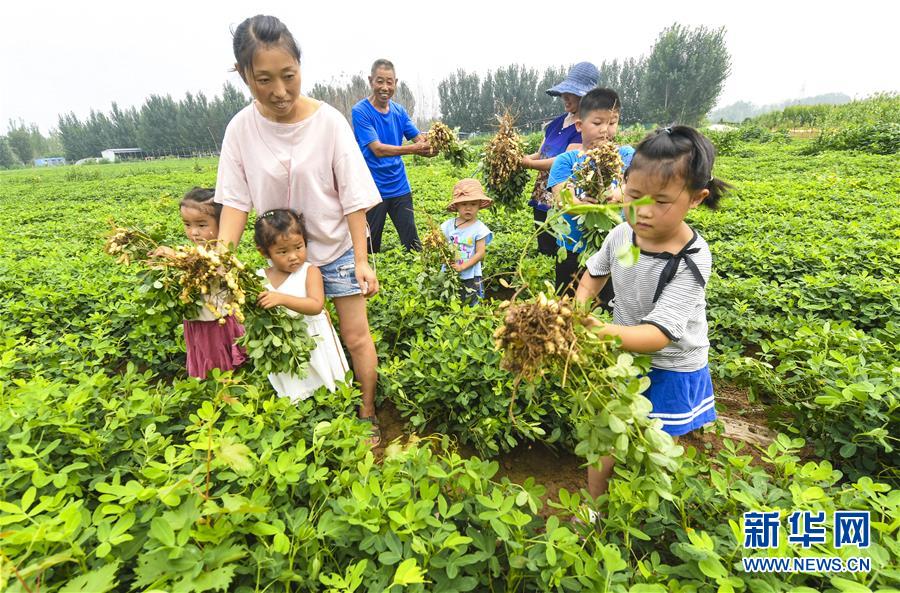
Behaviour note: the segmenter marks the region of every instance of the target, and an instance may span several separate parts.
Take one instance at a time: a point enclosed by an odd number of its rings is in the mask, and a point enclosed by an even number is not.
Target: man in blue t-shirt
[[[416,127],[404,108],[391,100],[396,88],[397,80],[392,62],[384,59],[374,61],[369,79],[371,95],[359,101],[352,109],[352,125],[356,139],[382,198],[382,202],[367,212],[367,219],[371,235],[370,249],[373,254],[380,251],[382,232],[388,214],[399,234],[402,245],[408,250],[417,250],[421,248],[415,225],[411,192],[401,155],[414,154],[431,157],[435,155],[424,135]],[[404,138],[414,142],[404,146]]]

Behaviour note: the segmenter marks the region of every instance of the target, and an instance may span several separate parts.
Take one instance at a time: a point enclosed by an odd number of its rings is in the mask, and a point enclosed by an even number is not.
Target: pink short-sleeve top
[[[380,195],[356,142],[350,125],[338,111],[323,102],[312,115],[300,122],[285,124],[273,122],[261,115],[254,104],[250,104],[235,115],[226,128],[218,169],[215,202],[246,212],[255,209],[258,215],[275,208],[291,208],[304,214],[307,230],[307,258],[312,265],[320,266],[333,262],[350,248],[352,244],[346,217],[350,213],[371,208],[381,202]]]

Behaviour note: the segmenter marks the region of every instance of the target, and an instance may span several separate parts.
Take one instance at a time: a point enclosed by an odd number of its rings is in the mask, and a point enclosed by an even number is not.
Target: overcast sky
[[[91,108],[108,111],[112,100],[123,106],[140,105],[149,94],[169,94],[178,99],[188,90],[217,94],[225,81],[243,85],[230,69],[233,61],[230,28],[255,13],[275,14],[290,27],[302,47],[304,88],[364,71],[377,56],[390,58],[419,101],[418,111],[437,110],[436,82],[458,67],[482,72],[508,63],[523,63],[537,68],[586,60],[596,62],[647,54],[660,30],[673,23],[727,28],[727,44],[732,56],[732,72],[718,104],[725,105],[741,99],[761,104],[829,92],[843,92],[859,98],[880,90],[900,91],[900,68],[896,68],[897,49],[896,12],[888,8],[893,3],[862,0],[841,3],[756,0],[752,2],[645,0],[610,3],[581,1],[493,2],[485,0],[359,2],[334,0],[248,1],[97,0],[46,2],[3,0],[0,10],[0,133],[5,132],[9,118],[37,123],[45,133],[56,124],[58,114],[70,111],[83,118]]]

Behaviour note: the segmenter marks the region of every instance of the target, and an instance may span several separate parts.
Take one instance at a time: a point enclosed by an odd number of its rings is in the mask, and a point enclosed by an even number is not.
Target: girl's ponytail
[[[716,152],[714,146],[702,133],[691,127],[676,125],[655,130],[646,136],[638,145],[626,177],[630,171],[638,169],[650,169],[666,183],[676,176],[684,179],[687,187],[692,191],[709,190],[709,194],[703,203],[709,208],[716,209],[721,199],[732,186],[711,176]]]
[[[718,178],[711,178],[707,184],[706,188],[710,191],[703,203],[705,205],[712,210],[716,210],[718,207],[721,199],[732,187],[731,185]]]

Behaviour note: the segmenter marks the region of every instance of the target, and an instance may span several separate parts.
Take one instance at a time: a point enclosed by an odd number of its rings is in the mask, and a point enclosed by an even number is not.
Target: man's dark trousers
[[[371,242],[369,248],[370,253],[380,253],[382,235],[387,215],[389,215],[398,233],[402,245],[408,250],[420,250],[421,246],[415,225],[411,193],[398,197],[383,199],[381,203],[369,210],[366,215],[371,235]]]

